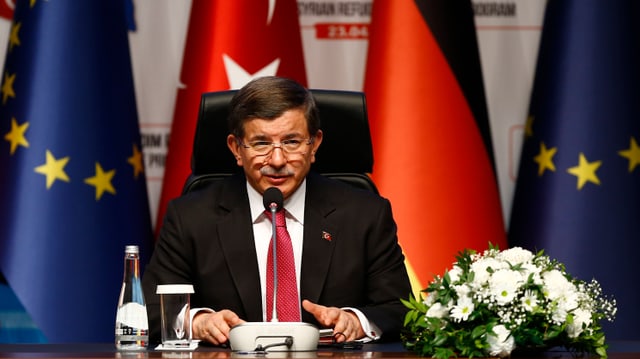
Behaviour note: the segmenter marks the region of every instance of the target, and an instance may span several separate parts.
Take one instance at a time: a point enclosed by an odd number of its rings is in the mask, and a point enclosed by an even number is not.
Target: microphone
[[[272,217],[271,221],[272,225],[272,235],[271,246],[273,261],[273,288],[272,318],[271,322],[278,322],[277,311],[277,298],[278,280],[277,261],[276,230],[276,212],[282,208],[283,202],[283,193],[276,187],[271,187],[264,191],[263,200],[263,204],[266,210],[270,210]]]
[[[283,195],[281,191],[276,187],[270,187],[264,192],[263,199],[263,204],[265,209],[269,210],[273,213],[282,208],[283,204]]]
[[[270,187],[263,193],[263,206],[272,214],[272,244],[271,249],[273,257],[273,295],[272,318],[271,322],[246,322],[231,328],[229,336],[229,343],[233,351],[255,353],[259,354],[271,351],[316,351],[319,340],[319,331],[317,327],[311,324],[302,322],[279,322],[277,316],[277,295],[278,279],[277,275],[276,222],[276,212],[283,208],[283,194],[277,187]]]

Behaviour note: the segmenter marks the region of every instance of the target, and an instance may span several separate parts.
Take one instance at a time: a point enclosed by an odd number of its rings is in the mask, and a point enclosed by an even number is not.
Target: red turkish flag
[[[13,18],[13,13],[15,6],[16,5],[12,2],[6,1],[0,1],[0,18],[4,18],[10,20],[14,19]]]
[[[490,241],[505,249],[507,244],[496,177],[493,169],[491,140],[472,11],[470,1],[395,0],[373,2],[365,85],[375,160],[372,176],[382,195],[390,199],[398,226],[399,240],[406,257],[414,289],[424,289],[435,275],[440,275],[455,262],[455,254],[466,248],[484,250]]]
[[[291,78],[306,86],[306,77],[296,0],[266,0],[262,1],[250,0],[195,0],[192,5],[191,13],[182,68],[181,81],[185,86],[178,91],[164,178],[158,213],[157,228],[161,226],[168,201],[180,195],[185,181],[191,172],[190,163],[193,142],[201,95],[205,92],[225,90],[241,87],[254,77],[273,75]],[[231,156],[231,152],[219,156]]]

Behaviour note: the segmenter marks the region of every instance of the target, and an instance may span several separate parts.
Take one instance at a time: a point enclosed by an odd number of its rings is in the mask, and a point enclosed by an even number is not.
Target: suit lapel
[[[229,188],[225,188],[217,208],[226,213],[218,226],[218,234],[231,277],[234,282],[246,313],[246,321],[263,321],[262,312],[261,295],[259,271],[257,267],[257,258],[255,250],[246,250],[250,248],[255,248],[252,225],[244,176],[235,176],[233,180],[228,183]]]
[[[305,202],[305,217],[303,250],[301,276],[301,299],[306,299],[317,302],[323,289],[335,246],[335,240],[339,237],[338,229],[327,220],[327,216],[337,208],[326,192],[322,192],[318,188],[321,179],[314,174],[309,174],[307,178],[307,190]]]

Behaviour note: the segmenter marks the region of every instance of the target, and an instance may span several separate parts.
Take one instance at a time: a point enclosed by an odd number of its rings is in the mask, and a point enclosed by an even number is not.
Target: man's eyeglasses
[[[238,140],[238,144],[243,147],[252,151],[255,155],[262,156],[268,155],[276,148],[280,148],[285,154],[300,154],[305,153],[302,151],[303,145],[309,145],[313,143],[313,138],[309,138],[307,139],[288,139],[280,142],[258,141],[249,142],[248,144],[243,143],[242,140]]]

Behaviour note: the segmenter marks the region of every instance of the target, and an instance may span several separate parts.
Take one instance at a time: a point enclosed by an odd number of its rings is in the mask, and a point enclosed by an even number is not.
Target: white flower
[[[436,302],[430,307],[429,308],[426,314],[426,317],[440,318],[444,318],[448,316],[449,309],[445,306],[438,302]]]
[[[532,263],[525,263],[521,265],[521,267],[520,272],[523,276],[525,280],[528,280],[531,275],[532,279],[532,280],[534,284],[538,285],[542,285],[543,283],[540,274],[542,270],[541,268]]]
[[[529,251],[519,247],[514,247],[503,251],[498,255],[498,259],[505,261],[513,265],[529,262],[534,257],[533,253]]]
[[[452,269],[449,271],[448,272],[451,283],[453,283],[457,282],[460,278],[460,276],[463,272],[463,271],[459,266],[455,265],[454,265]]]
[[[566,316],[572,311],[577,308],[578,304],[578,295],[576,291],[571,289],[567,286],[567,290],[563,292],[561,296],[554,301],[554,306],[552,314],[552,318],[556,323],[560,324],[566,321]]]
[[[583,332],[584,328],[583,327],[583,323],[587,327],[591,321],[591,315],[590,311],[579,308],[573,312],[573,322],[567,326],[567,333],[570,338],[575,338],[579,336]]]
[[[507,269],[501,269],[494,273],[489,280],[489,286],[491,294],[499,305],[504,305],[510,302],[515,298],[517,293],[523,282],[522,276],[519,272]]]
[[[526,310],[526,311],[531,312],[538,306],[538,301],[535,292],[534,292],[530,290],[526,290],[521,300],[522,307]]]
[[[565,292],[564,296],[559,299],[558,303],[564,310],[568,311],[572,311],[578,307],[579,303],[578,301],[579,297],[579,292],[575,291],[575,287],[569,287]]]
[[[567,311],[562,307],[556,305],[552,307],[551,314],[551,318],[554,323],[559,325],[565,322],[566,321]]]
[[[485,257],[479,259],[471,264],[471,271],[474,272],[474,281],[473,279],[474,286],[479,287],[486,283],[491,275],[489,268],[494,271],[501,269],[506,266],[502,263],[494,258],[489,258]]]
[[[436,302],[437,298],[438,297],[434,294],[429,293],[423,301],[423,302],[426,306],[430,306],[434,304]]]
[[[471,289],[468,285],[457,285],[453,286],[454,291],[455,290],[458,297],[458,298],[465,297],[470,297]]]
[[[574,286],[567,280],[567,279],[561,271],[557,270],[551,270],[542,274],[543,283],[543,287],[546,297],[552,300],[555,300],[566,295],[564,294]]]
[[[462,321],[466,321],[475,308],[475,306],[472,299],[468,297],[462,297],[458,299],[456,304],[451,311],[451,316],[454,320],[458,322]]]
[[[489,354],[492,356],[506,357],[510,355],[511,351],[515,348],[515,341],[510,332],[504,325],[498,325],[493,328],[493,333],[489,333],[487,337],[487,342],[489,345]]]

